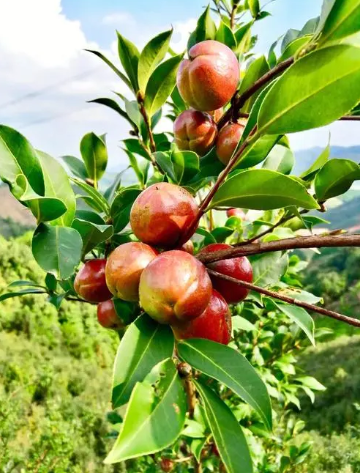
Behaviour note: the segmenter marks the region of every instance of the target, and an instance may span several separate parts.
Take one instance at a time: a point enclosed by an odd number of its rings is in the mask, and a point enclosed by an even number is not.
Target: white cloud
[[[102,23],[108,25],[117,25],[128,24],[132,24],[136,23],[134,18],[130,13],[126,12],[114,12],[114,13],[107,15],[102,19]]]

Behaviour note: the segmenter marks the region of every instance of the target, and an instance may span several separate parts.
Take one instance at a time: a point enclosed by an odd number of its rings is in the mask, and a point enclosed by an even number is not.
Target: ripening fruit
[[[110,300],[99,303],[97,309],[97,317],[100,324],[104,328],[117,330],[122,328],[125,326],[118,315],[117,315],[113,301],[114,300]]]
[[[251,283],[253,280],[253,274],[252,267],[248,259],[244,257],[237,257],[208,264],[208,267],[213,270],[228,276]],[[211,276],[213,286],[225,299],[229,303],[236,303],[242,301],[247,297],[249,290],[242,286],[216,277]],[[231,245],[216,243],[215,244],[211,244],[202,249],[200,253],[210,253],[231,248]]]
[[[172,471],[173,471],[175,464],[171,459],[166,458],[162,458],[160,463],[160,467],[163,472],[169,473]]]
[[[215,143],[217,132],[217,127],[215,122],[209,114],[194,110],[186,110],[177,117],[174,123],[174,131],[175,143],[180,150],[188,150],[196,152],[199,156],[203,156],[212,148]]]
[[[183,251],[184,251],[192,255],[194,254],[194,245],[192,241],[190,240],[189,240],[181,246],[180,250]]]
[[[242,220],[246,220],[247,218],[246,214],[245,213],[242,209],[238,208],[231,208],[226,211],[228,219],[229,218],[232,217],[236,217],[241,219]]]
[[[180,322],[189,321],[201,315],[206,308],[210,300],[212,289],[211,281],[204,265],[191,255],[183,251],[173,250],[159,255],[148,265],[141,275],[139,292],[140,296],[140,305],[152,318],[160,323],[176,325]]]
[[[216,153],[219,160],[225,165],[227,165],[231,158],[240,140],[242,135],[245,128],[245,124],[243,123],[230,123],[220,130],[216,143]]]
[[[106,259],[94,259],[85,263],[84,265],[77,274],[74,283],[74,288],[77,294],[84,299],[90,302],[101,302],[109,300],[112,296],[106,284],[105,275],[105,271]]]
[[[201,338],[227,345],[230,341],[232,324],[231,323],[231,314],[228,305],[223,297],[215,290],[213,290],[209,305],[200,316],[188,323],[178,327],[172,328],[177,339]]]
[[[135,201],[132,207],[130,217],[130,224],[133,231],[139,240],[145,243],[163,248],[170,249],[176,247],[196,217],[198,212],[198,206],[195,200],[190,193],[181,187],[173,184],[163,182],[155,184],[149,187],[140,194]]]
[[[185,102],[195,109],[202,111],[213,111],[222,107],[230,100],[236,91],[238,85],[240,74],[240,70],[238,61],[235,55],[229,47],[217,41],[207,40],[194,45],[189,52],[189,59],[183,60],[178,71],[177,78],[177,84],[180,94]]]
[[[222,107],[218,109],[213,111],[208,112],[211,116],[215,122],[216,123],[218,123],[222,116],[224,112]]]
[[[130,242],[119,246],[112,252],[107,261],[105,272],[107,285],[112,294],[118,298],[127,301],[139,301],[139,285],[141,273],[146,267],[159,253],[148,245],[140,242]]]

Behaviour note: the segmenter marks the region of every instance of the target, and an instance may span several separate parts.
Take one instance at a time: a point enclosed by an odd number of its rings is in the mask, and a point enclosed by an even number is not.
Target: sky
[[[125,87],[111,70],[84,49],[99,49],[116,63],[116,29],[133,42],[141,49],[150,38],[172,26],[174,30],[172,46],[179,52],[185,48],[188,35],[195,27],[196,20],[203,10],[206,0],[0,0],[0,123],[14,127],[26,136],[36,148],[41,149],[54,156],[69,155],[79,156],[79,144],[82,136],[90,131],[100,134],[107,133],[111,168],[123,168],[127,160],[120,148],[120,140],[128,136],[129,127],[123,119],[104,107],[86,102],[99,97],[113,97],[112,91],[127,93]],[[258,54],[266,53],[272,43],[289,28],[301,28],[308,19],[319,15],[322,0],[274,0],[266,8],[273,15],[258,23],[255,32],[260,35],[255,51]],[[326,146],[331,132],[331,144],[347,146],[360,144],[360,123],[339,122],[331,126],[289,136],[294,149],[304,149],[314,146]],[[262,0],[263,5],[268,1]]]

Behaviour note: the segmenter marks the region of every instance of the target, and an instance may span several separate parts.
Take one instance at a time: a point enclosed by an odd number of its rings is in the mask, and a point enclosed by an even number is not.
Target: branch
[[[67,297],[64,299],[70,301],[74,302],[78,302],[85,303],[93,305],[97,305],[97,303],[94,303],[80,298],[74,297],[73,297],[69,296],[71,297]]]
[[[227,250],[223,250],[211,253],[199,254],[196,256],[202,263],[207,264],[226,259],[237,257],[280,251],[296,249],[331,247],[360,247],[360,234],[355,234],[353,235],[327,235],[321,236],[317,235],[300,237],[286,239],[267,242],[252,243],[237,247],[233,247]]]
[[[233,100],[232,105],[221,118],[218,123],[218,127],[219,131],[228,121],[230,121],[234,114],[234,112],[239,112],[249,98],[257,92],[264,86],[278,75],[284,71],[291,66],[294,62],[294,58],[292,57],[280,63],[264,75],[259,79],[239,96],[238,97],[235,95]]]
[[[219,175],[217,180],[201,204],[197,215],[191,225],[185,233],[183,237],[179,243],[179,247],[186,242],[193,234],[197,227],[200,220],[207,210],[209,204],[219,188],[238,161],[240,157],[247,147],[257,138],[256,133],[257,127],[255,126],[234,155],[229,162],[225,168]]]
[[[304,302],[295,299],[263,288],[244,281],[239,280],[212,270],[208,269],[209,274],[216,277],[242,286],[250,290],[255,291],[259,293],[282,301],[321,314],[346,323],[353,326],[360,328],[360,320],[352,318],[336,312]]]
[[[345,116],[341,118],[340,117],[340,121],[360,121],[360,116]]]

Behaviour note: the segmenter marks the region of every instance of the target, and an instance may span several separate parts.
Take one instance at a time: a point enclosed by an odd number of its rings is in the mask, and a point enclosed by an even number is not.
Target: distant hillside
[[[18,202],[9,191],[8,186],[0,185],[0,218],[5,219],[11,219],[15,222],[17,222],[26,226],[35,226],[35,220],[33,216],[29,210]]]

